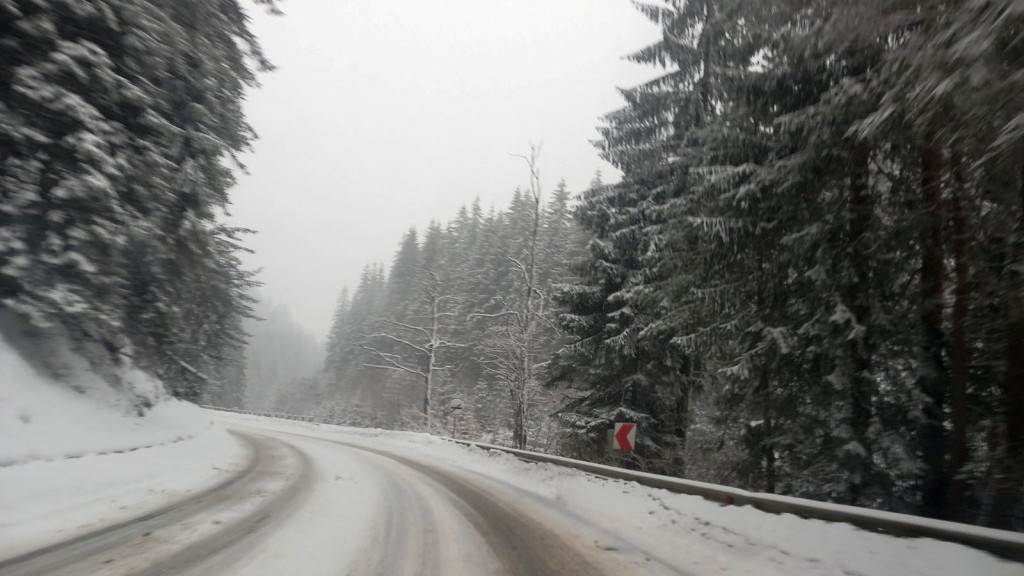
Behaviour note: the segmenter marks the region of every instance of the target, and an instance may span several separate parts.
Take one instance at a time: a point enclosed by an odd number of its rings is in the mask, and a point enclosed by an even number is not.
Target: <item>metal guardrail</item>
[[[847,523],[869,530],[904,537],[927,537],[966,545],[990,552],[1007,559],[1024,563],[1024,534],[1020,533],[920,517],[911,515],[816,501],[794,497],[754,492],[718,485],[635,471],[557,456],[462,440],[450,440],[459,444],[508,453],[526,461],[548,463],[571,468],[599,476],[634,482],[645,486],[664,489],[676,493],[697,496],[726,505],[748,505],[763,511],[773,513],[788,513],[803,518]]]
[[[451,442],[480,449],[504,452],[526,461],[551,464],[571,468],[602,477],[634,482],[649,487],[664,489],[675,493],[698,496],[724,505],[747,505],[769,513],[788,513],[802,518],[847,523],[867,530],[905,537],[925,537],[962,544],[989,552],[1013,561],[1024,562],[1024,533],[1014,532],[926,518],[911,515],[815,501],[801,498],[754,492],[718,485],[641,472],[557,456],[476,442],[446,438]],[[210,409],[245,414],[310,422],[318,421],[310,416],[265,413],[208,406],[201,407]]]

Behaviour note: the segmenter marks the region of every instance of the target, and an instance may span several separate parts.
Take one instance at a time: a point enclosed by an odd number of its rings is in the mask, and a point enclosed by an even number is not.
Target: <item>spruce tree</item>
[[[139,365],[162,376],[173,394],[196,400],[220,362],[233,358],[242,338],[241,319],[250,312],[244,293],[254,280],[238,265],[239,232],[221,224],[233,178],[229,163],[254,137],[240,109],[244,91],[255,84],[255,70],[268,68],[241,7],[234,0],[219,3],[110,0],[33,2],[13,0],[0,4],[0,40],[5,56],[0,66],[0,195],[0,298],[5,306],[23,314],[40,328],[59,326],[77,341],[101,344],[108,356],[96,362],[120,362],[129,355]]]

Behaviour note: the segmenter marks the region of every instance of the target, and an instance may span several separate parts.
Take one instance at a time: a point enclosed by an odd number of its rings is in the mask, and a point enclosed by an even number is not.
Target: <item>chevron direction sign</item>
[[[613,448],[619,450],[633,450],[635,446],[636,430],[636,423],[615,423],[614,427],[613,442]]]

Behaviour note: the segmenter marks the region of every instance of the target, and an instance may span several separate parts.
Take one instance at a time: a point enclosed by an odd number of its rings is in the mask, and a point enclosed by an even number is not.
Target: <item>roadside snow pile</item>
[[[115,388],[90,369],[87,361],[55,346],[45,354],[60,354],[61,375],[59,379],[38,372],[7,339],[0,335],[0,511],[0,560],[142,514],[218,482],[245,465],[247,451],[199,407],[167,397],[158,381],[137,370],[126,370]],[[140,416],[139,407],[152,406]]]
[[[695,573],[747,576],[856,574],[866,576],[961,576],[967,574],[993,576],[1019,576],[1022,565],[964,545],[927,538],[903,538],[867,531],[845,523],[801,518],[790,514],[772,514],[746,506],[724,506],[697,496],[678,494],[625,481],[596,476],[552,464],[524,462],[506,453],[462,446],[425,434],[408,433],[368,432],[375,445],[397,450],[410,449],[507,483],[580,514],[597,525],[611,528],[616,539],[668,561],[670,565],[691,567]]]
[[[0,334],[0,467],[38,460],[49,460],[128,451],[188,439],[211,425],[209,418],[194,406],[167,397],[157,380],[138,370],[125,370],[119,391],[110,385],[90,368],[85,360],[71,353],[64,353],[61,362],[66,376],[59,381],[38,372]],[[140,402],[152,406],[141,418],[137,406]]]

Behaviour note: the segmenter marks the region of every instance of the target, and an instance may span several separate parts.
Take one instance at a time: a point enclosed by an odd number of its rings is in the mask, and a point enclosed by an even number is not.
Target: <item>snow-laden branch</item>
[[[430,334],[430,330],[426,328],[412,325],[396,321],[387,321],[388,324],[398,327],[413,331],[419,332],[425,335],[429,338]]]
[[[530,280],[529,273],[527,266],[525,265],[517,259],[507,255],[507,259],[512,262],[515,266],[521,273],[525,282],[529,283]]]
[[[215,380],[204,374],[183,360],[172,354],[169,354],[172,359],[176,361],[179,365],[187,371],[207,382],[214,385],[222,385],[226,382],[219,380]]]
[[[448,341],[442,339],[438,339],[432,343],[432,347],[436,350],[444,348],[456,348],[465,347],[466,345]]]
[[[426,355],[430,355],[430,349],[418,345],[386,333],[378,333],[376,334],[370,335],[370,338],[383,338],[388,339],[396,343],[401,344],[420,352]]]
[[[416,368],[409,367],[402,364],[392,358],[393,355],[387,354],[372,348],[364,346],[363,348],[374,354],[383,361],[387,365],[364,364],[365,367],[401,371],[418,375],[426,379],[427,374]]]
[[[467,321],[475,318],[498,318],[508,316],[514,316],[518,318],[519,312],[508,310],[502,312],[496,313],[472,313],[467,316]]]

